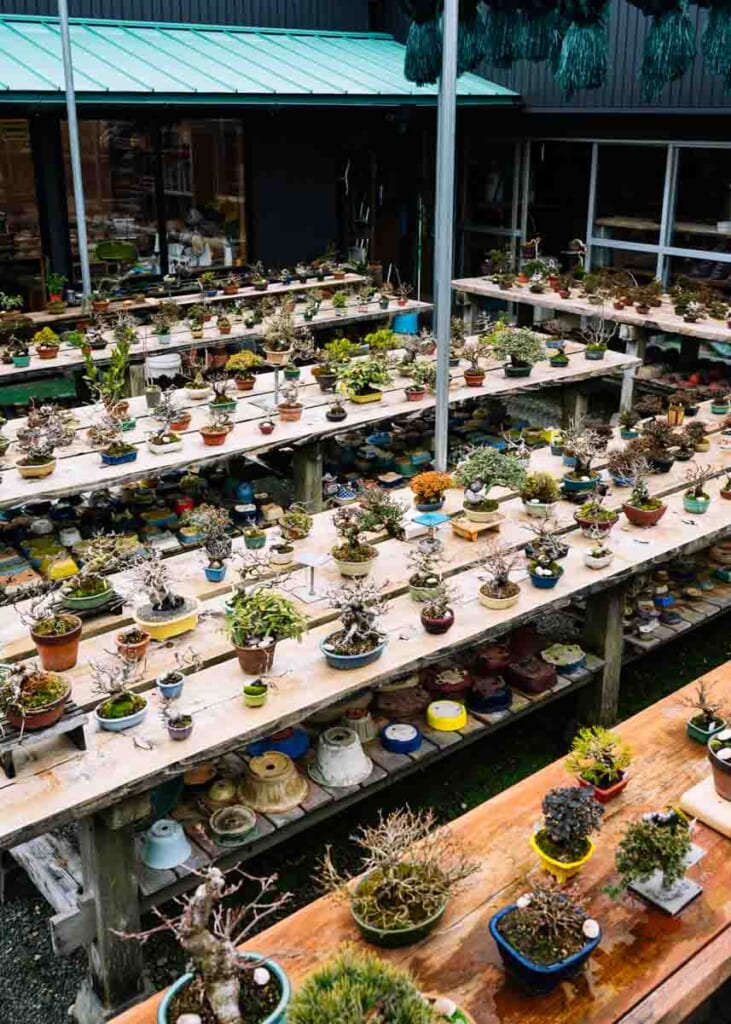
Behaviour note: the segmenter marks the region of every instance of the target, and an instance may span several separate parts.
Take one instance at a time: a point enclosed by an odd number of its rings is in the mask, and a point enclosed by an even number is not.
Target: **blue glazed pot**
[[[225,579],[227,571],[227,566],[223,566],[219,568],[207,566],[204,570],[206,578],[209,582],[213,582],[215,583],[223,581]]]
[[[12,362],[15,367],[28,367],[30,364],[31,357],[28,355],[23,356],[14,355],[12,358]]]
[[[390,723],[381,731],[380,740],[383,748],[391,753],[410,754],[419,749],[422,743],[422,735],[419,729],[411,723]]]
[[[99,716],[98,711],[95,711],[95,717],[99,726],[106,731],[119,732],[137,725],[143,720],[147,712],[147,705],[131,715],[115,719],[106,719]]]
[[[612,480],[615,486],[620,487],[632,487],[634,484],[634,479],[630,477],[624,477],[612,476]]]
[[[134,450],[122,455],[115,456],[111,456],[103,452],[101,454],[102,462],[107,465],[113,466],[136,461],[138,453],[136,448]]]
[[[504,439],[499,439],[487,438],[486,445],[500,452],[505,451],[507,447],[507,443]]]
[[[710,504],[710,498],[696,498],[685,494],[683,501],[685,511],[694,514],[702,514],[706,512]]]
[[[507,973],[511,976],[527,991],[532,994],[544,994],[550,992],[562,982],[576,976],[601,940],[601,934],[595,939],[590,940],[579,952],[557,963],[550,965],[541,965],[528,960],[513,948],[500,933],[497,926],[502,918],[516,909],[516,905],[512,904],[504,908],[492,917],[489,923],[490,932],[497,946]]]
[[[393,318],[391,327],[394,333],[415,334],[419,334],[418,317],[418,312],[397,313]]]
[[[600,361],[604,359],[605,352],[603,350],[597,351],[585,350],[585,359],[592,361]]]
[[[324,646],[328,638],[320,641],[320,648],[330,667],[340,670],[347,670],[356,669],[371,664],[380,658],[387,644],[387,640],[368,653],[357,655],[339,655],[326,650]]]
[[[620,435],[621,439],[627,440],[637,438],[639,435],[639,431],[632,429],[620,429]]]
[[[533,573],[529,574],[533,586],[539,589],[551,589],[555,587],[563,574],[563,570],[559,575],[549,577],[543,576],[539,576]]]
[[[512,705],[513,699],[513,693],[510,687],[505,686],[503,690],[489,696],[482,696],[472,691],[467,695],[467,705],[469,709],[478,713],[494,713],[506,710]]]
[[[422,512],[431,512],[440,510],[444,503],[444,498],[436,502],[418,503],[415,505],[416,509]]]
[[[291,996],[291,988],[289,980],[281,967],[275,962],[271,960],[264,960],[258,965],[266,967],[276,978],[280,986],[281,996],[279,1003],[272,1013],[262,1020],[259,1024],[284,1024],[287,1010]],[[174,982],[164,995],[157,1012],[157,1024],[173,1024],[169,1011],[174,996],[182,989],[191,983],[194,977],[193,973],[186,973]],[[240,953],[239,956],[244,960],[261,961],[261,957],[254,953]]]
[[[576,464],[576,457],[567,454],[563,454],[562,459],[563,465],[573,468]]]
[[[184,678],[182,675],[179,680],[171,683],[162,683],[159,676],[156,682],[158,691],[163,698],[178,698],[182,694],[184,683]]]
[[[600,479],[598,475],[587,480],[571,480],[568,476],[564,476],[562,481],[564,489],[568,492],[572,492],[576,493],[586,491],[594,490]],[[566,457],[564,455],[564,462]]]
[[[297,760],[305,754],[309,748],[310,742],[307,732],[301,728],[294,728],[290,730],[285,730],[282,736],[270,736],[249,745],[246,752],[252,756],[259,756],[267,752],[273,751],[285,754],[293,760]]]

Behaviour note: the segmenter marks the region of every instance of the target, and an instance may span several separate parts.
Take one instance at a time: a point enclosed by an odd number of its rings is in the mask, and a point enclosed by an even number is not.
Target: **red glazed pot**
[[[31,628],[31,636],[36,646],[43,669],[47,671],[60,672],[74,667],[77,661],[82,625],[81,619],[69,613],[64,613],[66,618],[75,622],[74,628],[62,636],[40,636]]]
[[[189,427],[192,418],[190,413],[180,414],[179,418],[170,423],[170,429],[175,432],[184,431]]]
[[[442,618],[434,618],[427,616],[423,611],[421,614],[421,621],[427,633],[434,635],[440,635],[444,634],[450,629],[454,622],[454,613],[450,611],[449,615]]]
[[[228,435],[229,430],[214,431],[209,428],[203,428],[199,431],[203,439],[204,445],[209,446],[219,446],[223,445]]]
[[[621,780],[610,787],[604,788],[592,785],[580,777],[578,777],[578,783],[583,788],[588,788],[592,789],[596,800],[602,804],[606,804],[620,793],[626,786],[629,780],[628,773],[624,772]]]
[[[666,506],[662,504],[659,508],[652,510],[642,510],[628,504],[623,504],[623,511],[630,523],[642,527],[651,527],[657,524],[664,514],[666,510]]]
[[[38,357],[42,360],[48,360],[56,358],[59,351],[57,347],[39,347],[37,350]]]
[[[263,421],[258,424],[258,428],[261,433],[265,435],[268,435],[272,433],[274,429],[274,423],[266,421]]]

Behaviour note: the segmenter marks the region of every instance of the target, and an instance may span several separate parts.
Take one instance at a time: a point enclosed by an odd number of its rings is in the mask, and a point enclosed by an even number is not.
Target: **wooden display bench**
[[[472,1014],[478,1024],[679,1024],[731,976],[731,909],[727,897],[731,847],[728,839],[700,824],[693,839],[704,851],[704,858],[689,873],[703,884],[703,894],[674,920],[628,895],[613,900],[603,890],[615,881],[614,852],[626,823],[649,811],[677,804],[683,792],[710,772],[704,748],[685,737],[686,711],[678,701],[695,683],[626,720],[617,730],[634,751],[629,786],[607,807],[595,854],[575,880],[588,901],[588,911],[603,927],[602,941],[582,974],[547,997],[526,997],[507,979],[488,931],[489,917],[545,877],[528,846],[547,789],[572,784],[561,759],[481,805],[448,826],[479,865],[464,891],[451,900],[437,930],[416,946],[379,954],[410,970],[425,990],[439,989]],[[281,962],[296,987],[346,941],[364,945],[345,905],[330,898],[318,900],[251,939],[250,947]],[[154,1024],[160,994],[114,1019],[114,1024]],[[715,683],[719,697],[731,702],[731,663],[726,663],[703,677]]]

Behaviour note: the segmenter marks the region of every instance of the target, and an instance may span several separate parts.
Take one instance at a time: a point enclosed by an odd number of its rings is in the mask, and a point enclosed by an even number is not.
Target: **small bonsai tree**
[[[453,614],[453,609],[457,594],[454,588],[450,587],[444,580],[440,580],[435,587],[431,589],[422,607],[422,616],[430,619],[443,620]]]
[[[300,640],[307,627],[307,621],[292,600],[266,586],[257,585],[247,591],[239,590],[233,603],[233,614],[228,618],[225,628],[234,645],[243,648],[266,648],[283,640],[291,638]]]
[[[41,406],[39,410],[35,410],[36,416],[28,416],[28,425],[18,430],[16,436],[16,447],[23,453],[19,465],[28,466],[44,465],[52,460],[56,449],[69,446],[73,442],[75,435],[74,428],[68,425],[60,411],[51,406]]]
[[[488,343],[497,358],[504,362],[516,367],[532,366],[544,358],[544,350],[542,342],[533,331],[525,328],[512,329],[500,323],[488,337]]]
[[[231,556],[232,548],[232,540],[229,532],[231,525],[229,513],[223,508],[209,504],[204,503],[184,513],[181,519],[181,525],[192,526],[197,529],[207,556],[209,568],[220,568],[225,564],[225,560]]]
[[[341,366],[338,371],[338,386],[341,392],[354,396],[363,396],[380,391],[391,382],[391,377],[386,360],[379,357],[369,357],[371,358],[355,361]]]
[[[547,472],[539,471],[526,475],[520,491],[521,497],[524,502],[552,505],[560,499],[560,490],[558,484],[553,475]]]
[[[146,699],[129,688],[140,679],[140,662],[118,656],[107,662],[89,660],[89,669],[92,680],[92,691],[102,699],[96,710],[100,718],[113,720],[128,717],[146,706]]]
[[[706,485],[716,475],[716,467],[712,465],[705,465],[695,464],[687,468],[685,475],[686,484],[685,495],[696,500],[709,500],[710,496],[706,490]]]
[[[543,799],[542,808],[544,819],[543,828],[536,834],[536,840],[541,850],[555,860],[567,863],[573,863],[583,858],[589,851],[589,835],[600,829],[604,808],[595,798],[592,790],[580,787],[565,787],[550,790]]]
[[[701,677],[692,693],[679,699],[679,705],[691,709],[694,713],[690,720],[696,727],[705,732],[709,732],[716,727],[724,723],[724,705],[722,701],[714,698],[712,684]]]
[[[574,420],[566,431],[566,438],[564,446],[564,452],[574,457],[576,461],[574,468],[568,475],[574,480],[590,479],[595,476],[592,467],[594,460],[600,456],[606,449],[606,442],[596,430],[586,425],[584,420]]]
[[[131,577],[135,590],[145,593],[152,611],[159,615],[174,614],[180,611],[185,605],[185,598],[175,593],[173,589],[169,568],[158,549],[146,549],[144,553],[139,556],[132,566]]]
[[[265,351],[278,353],[289,352],[294,348],[297,336],[294,315],[283,307],[265,319],[262,332],[262,340]]]
[[[501,600],[513,597],[519,590],[519,585],[510,580],[510,574],[516,567],[518,563],[518,553],[510,550],[506,545],[501,545],[498,541],[493,541],[484,552],[480,560],[481,571],[477,577],[483,581],[481,590],[488,596]]]
[[[389,538],[403,540],[405,536],[404,519],[406,511],[405,506],[395,498],[390,491],[379,487],[367,488],[360,496],[359,503],[363,515],[360,528],[362,532],[385,531]]]
[[[661,507],[663,503],[661,499],[655,498],[650,495],[647,479],[649,468],[647,461],[644,457],[633,462],[634,471],[632,475],[634,480],[630,496],[625,504],[644,511],[653,511]]]
[[[159,677],[159,682],[170,685],[180,682],[185,676],[200,670],[203,664],[203,660],[200,654],[190,645],[174,652],[175,669],[170,669]]]
[[[465,488],[465,502],[480,511],[494,511],[497,507],[497,502],[489,498],[489,491],[494,486],[500,486],[518,491],[524,484],[526,475],[524,470],[513,456],[503,454],[494,448],[485,446],[467,449],[464,457],[458,464],[453,474],[454,480]]]
[[[549,516],[536,522],[526,524],[534,539],[526,546],[526,554],[530,560],[534,561],[543,566],[550,565],[565,557],[569,549],[568,545],[560,537],[557,532],[557,521]]]
[[[201,873],[201,881],[193,893],[176,901],[183,908],[176,918],[169,917],[155,907],[152,911],[161,923],[146,931],[137,933],[115,933],[145,943],[153,934],[171,932],[192,962],[195,976],[175,1005],[174,1018],[206,1011],[206,1019],[219,1024],[246,1024],[242,1004],[243,986],[269,987],[270,1007],[277,1004],[280,995],[276,983],[259,961],[241,959],[237,949],[260,925],[263,920],[280,911],[291,898],[291,893],[276,894],[277,875],[261,879],[237,870],[238,881],[229,883],[220,868],[208,867]],[[255,896],[244,903],[239,896],[236,906],[222,907],[222,902],[239,893],[244,883],[255,888]],[[258,1020],[267,1014],[267,1001],[249,992],[247,1003],[260,1009]]]
[[[409,585],[420,590],[434,590],[442,580],[442,574],[440,566],[442,561],[440,552],[415,548],[410,550],[407,556],[410,571],[409,578]]]
[[[312,516],[308,513],[303,505],[295,503],[291,505],[283,515],[279,518],[279,527],[283,534],[290,540],[294,540],[306,538],[311,531],[314,521]]]
[[[329,634],[324,642],[324,646],[333,653],[339,655],[354,655],[368,653],[381,644],[387,635],[378,628],[379,619],[388,609],[387,599],[383,596],[378,585],[365,579],[357,579],[328,592],[329,605],[338,612],[341,622],[341,629]]]
[[[600,933],[599,924],[587,915],[583,905],[584,899],[576,887],[563,887],[536,886],[530,891],[517,899],[515,909],[500,920],[498,927],[501,935],[519,954],[536,964],[551,965],[559,962],[578,952],[590,941],[597,938]]]
[[[449,828],[437,828],[434,811],[412,811],[407,807],[392,812],[386,817],[380,816],[377,826],[362,826],[354,838],[363,853],[361,868],[366,877],[353,889],[350,877],[341,875],[333,863],[331,847],[327,848],[316,876],[322,888],[348,903],[356,917],[373,927],[387,931],[409,928],[432,918],[476,869]]]
[[[415,475],[410,482],[410,488],[414,492],[416,500],[419,504],[428,504],[437,503],[443,500],[445,491],[452,486],[452,477],[447,473],[428,471]]]
[[[675,439],[673,429],[666,421],[653,419],[643,425],[641,435],[645,445],[647,456],[651,463],[655,461],[665,461],[672,458],[671,451]],[[688,426],[697,427],[697,422]]]
[[[33,663],[26,663],[15,664],[0,676],[0,712],[5,713],[10,711],[24,720],[29,715],[60,699],[69,689],[69,683],[62,675],[41,670]]]
[[[256,353],[245,349],[235,353],[228,358],[225,369],[237,379],[246,380],[252,379],[255,375],[253,371],[264,364],[264,360]],[[201,386],[205,386],[204,382]]]
[[[372,527],[363,509],[355,504],[338,508],[333,517],[333,525],[340,538],[340,542],[331,549],[332,556],[342,562],[359,562],[368,561],[376,556],[377,552],[373,546],[365,543],[363,536],[368,529]]]
[[[566,760],[566,766],[570,772],[589,784],[606,790],[620,781],[631,760],[630,747],[614,733],[600,726],[580,729],[573,741],[571,751]]]
[[[689,821],[679,810],[671,809],[666,812],[655,812],[644,815],[641,820],[629,823],[616,851],[615,862],[623,887],[635,882],[646,882],[659,871],[662,875],[662,889],[670,889],[684,876],[691,847]],[[614,894],[616,889],[609,889]]]

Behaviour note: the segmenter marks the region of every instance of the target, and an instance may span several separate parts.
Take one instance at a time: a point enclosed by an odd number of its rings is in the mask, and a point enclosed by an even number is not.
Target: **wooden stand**
[[[84,727],[88,720],[87,715],[72,701],[68,701],[61,719],[52,726],[42,730],[21,732],[3,720],[0,724],[0,765],[8,778],[13,779],[17,773],[13,755],[21,747],[28,748],[41,742],[67,734],[78,750],[86,750],[86,742]]]

